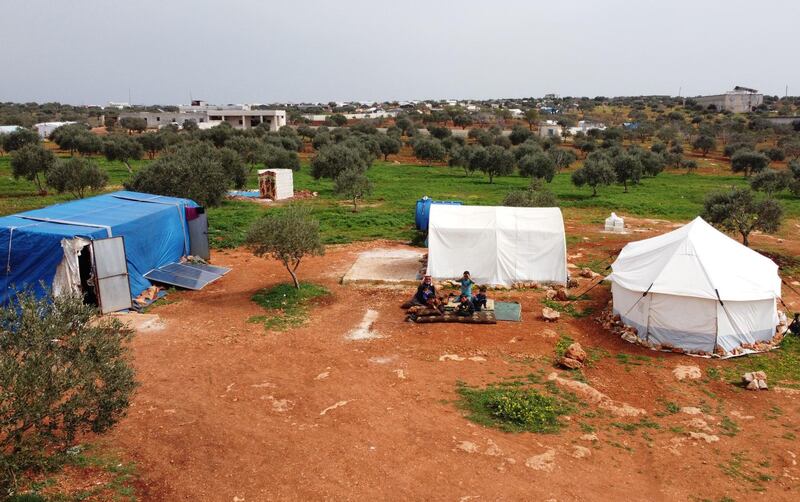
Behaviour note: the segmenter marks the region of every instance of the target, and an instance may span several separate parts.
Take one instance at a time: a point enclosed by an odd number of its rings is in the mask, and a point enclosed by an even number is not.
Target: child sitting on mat
[[[466,295],[463,293],[460,297],[459,303],[456,308],[455,313],[459,316],[471,316],[475,311],[472,300]]]
[[[479,286],[479,294],[475,295],[472,302],[473,302],[474,310],[479,313],[481,310],[486,308],[487,302],[487,297],[486,293],[487,289],[486,286]]]

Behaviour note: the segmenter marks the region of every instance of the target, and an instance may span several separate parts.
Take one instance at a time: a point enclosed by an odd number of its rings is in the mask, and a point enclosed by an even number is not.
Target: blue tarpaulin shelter
[[[111,237],[123,236],[131,296],[135,297],[152,285],[144,276],[148,271],[179,260],[182,256],[190,254],[190,238],[186,209],[198,207],[192,200],[127,191],[120,191],[7,216],[0,218],[0,300],[4,305],[20,288],[31,287],[38,294],[44,294],[40,283],[52,288],[56,271],[65,256],[65,248],[61,244],[80,237],[92,241]]]

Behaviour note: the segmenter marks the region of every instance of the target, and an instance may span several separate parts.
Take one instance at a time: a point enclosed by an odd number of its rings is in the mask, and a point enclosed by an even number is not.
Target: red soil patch
[[[133,343],[140,388],[128,415],[107,438],[110,444],[139,465],[142,498],[149,500],[306,500],[313,499],[500,500],[662,500],[748,496],[754,488],[750,482],[723,474],[718,465],[730,461],[734,452],[744,452],[752,462],[765,462],[774,480],[764,483],[770,500],[795,500],[800,472],[788,452],[799,453],[796,443],[781,434],[798,428],[800,396],[773,393],[749,393],[717,380],[703,385],[676,381],[671,372],[676,365],[696,364],[704,371],[717,362],[649,351],[608,334],[591,318],[573,319],[567,316],[554,325],[540,320],[542,291],[497,293],[522,304],[523,322],[495,325],[418,325],[405,322],[398,306],[411,291],[343,286],[338,281],[362,250],[388,245],[375,242],[331,247],[324,256],[302,263],[301,278],[328,286],[334,298],[314,310],[306,325],[283,333],[268,332],[246,319],[264,313],[250,298],[258,290],[289,278],[279,265],[239,251],[216,253],[214,263],[233,267],[232,272],[203,291],[172,294],[173,303],[154,309],[168,325],[163,332],[137,334]],[[603,357],[583,372],[588,383],[614,400],[642,408],[663,426],[657,430],[629,433],[608,424],[610,419],[575,417],[560,435],[510,434],[479,426],[465,419],[453,403],[457,381],[480,385],[539,370],[551,372],[556,337],[547,336],[549,329],[567,335]],[[623,236],[606,234],[569,222],[568,232],[590,238],[569,247],[577,264],[604,257],[631,240],[669,229],[667,222],[630,219],[632,225],[653,229]],[[710,405],[709,425],[720,440],[710,445],[670,426],[687,428],[688,414],[655,418],[665,407],[661,399],[685,406]],[[367,307],[379,313],[371,328],[383,338],[351,342],[344,336],[361,322]],[[719,435],[719,421],[734,412],[756,419],[735,419],[741,430],[734,437]],[[601,284],[579,308],[601,309],[609,299],[608,287]],[[598,441],[586,441],[577,422],[595,423]],[[780,420],[764,420],[774,405],[785,411]],[[623,364],[616,354],[647,359],[639,364]],[[467,359],[439,361],[444,354],[456,354]]]

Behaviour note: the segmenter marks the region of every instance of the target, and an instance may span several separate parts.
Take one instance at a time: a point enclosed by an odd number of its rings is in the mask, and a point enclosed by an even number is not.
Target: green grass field
[[[318,192],[320,197],[301,201],[311,206],[322,227],[324,242],[329,244],[382,238],[411,241],[415,234],[413,229],[415,202],[424,195],[437,199],[460,200],[468,204],[485,205],[499,204],[510,190],[527,188],[529,179],[516,176],[501,177],[489,184],[487,178],[479,174],[467,176],[458,168],[432,167],[376,162],[368,173],[376,188],[358,213],[352,213],[350,204],[335,197],[332,182],[325,180],[315,180],[310,176],[307,162],[295,176],[295,190],[305,189]],[[622,186],[601,187],[597,197],[591,197],[591,189],[572,186],[569,171],[558,174],[549,187],[558,197],[565,211],[586,223],[599,223],[611,210],[631,215],[687,222],[701,212],[704,198],[708,192],[726,187],[746,185],[746,181],[739,175],[705,175],[671,171],[654,178],[647,178],[624,194]],[[209,211],[213,247],[233,247],[241,244],[248,224],[267,210],[279,210],[244,201],[228,201]],[[69,200],[69,195],[38,196],[33,184],[25,180],[14,180],[10,173],[9,156],[0,157],[0,214],[8,214]],[[96,157],[97,162],[110,173],[110,189],[118,189],[129,175],[123,164]],[[800,200],[785,192],[779,196],[789,218],[800,218]],[[247,186],[257,187],[256,175],[251,175]],[[135,163],[134,168],[145,164],[145,160]]]

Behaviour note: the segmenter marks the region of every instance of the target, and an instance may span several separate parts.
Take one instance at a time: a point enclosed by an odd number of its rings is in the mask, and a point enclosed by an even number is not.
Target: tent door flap
[[[99,309],[103,314],[132,308],[132,303],[126,256],[123,236],[92,240],[93,273],[95,277],[96,291]]]

